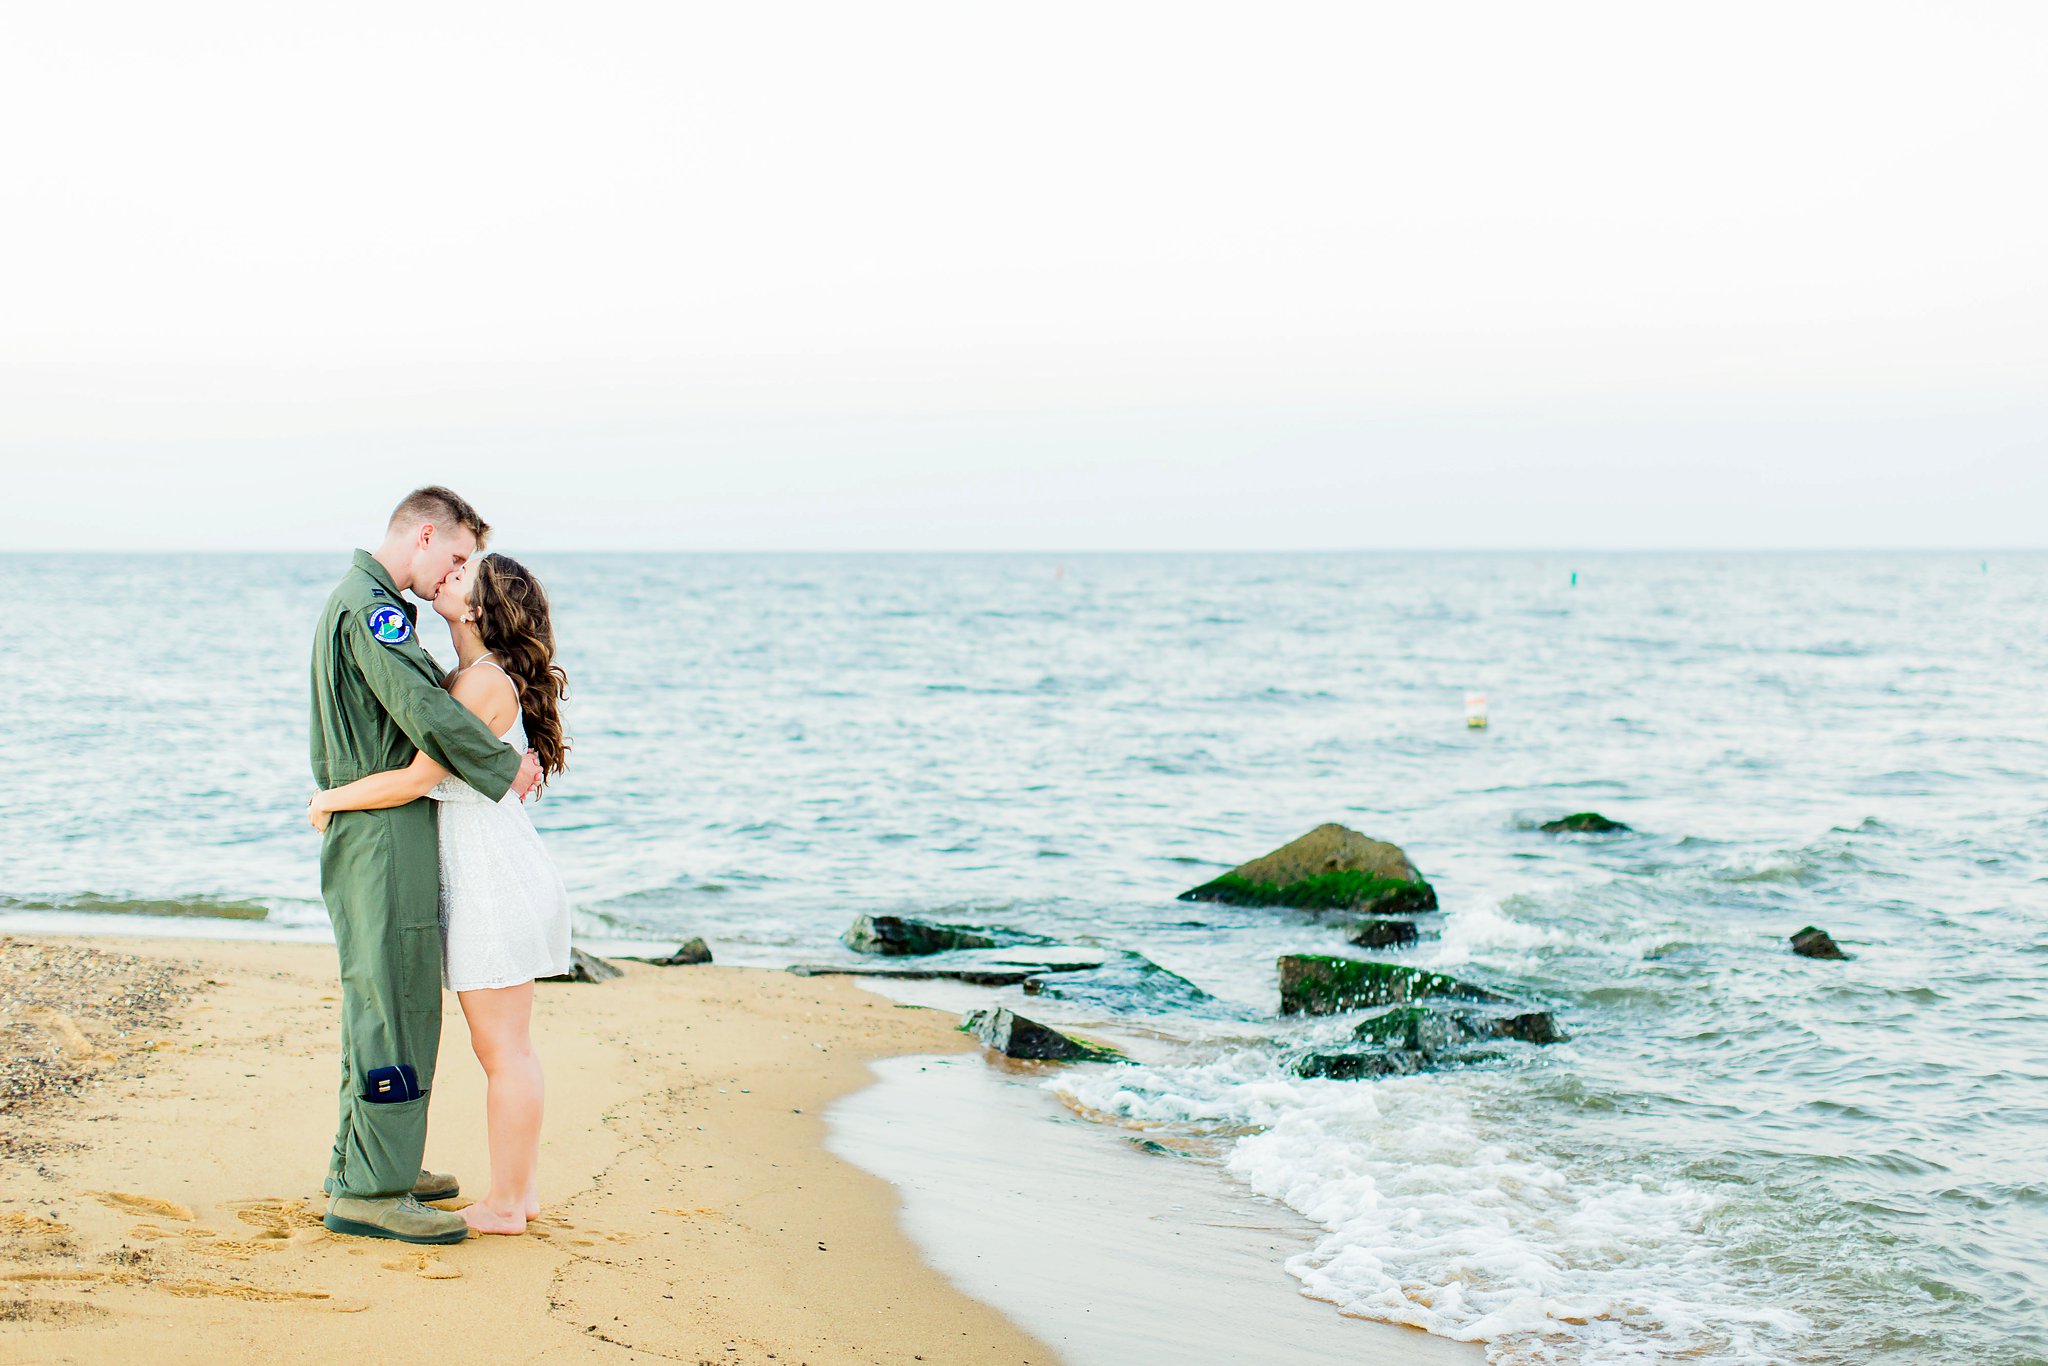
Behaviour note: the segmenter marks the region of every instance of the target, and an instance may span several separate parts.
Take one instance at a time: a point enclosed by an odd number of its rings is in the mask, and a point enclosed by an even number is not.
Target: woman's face
[[[470,596],[478,564],[473,561],[456,567],[444,582],[439,592],[433,599],[433,608],[452,625],[460,621],[463,616],[470,611]]]

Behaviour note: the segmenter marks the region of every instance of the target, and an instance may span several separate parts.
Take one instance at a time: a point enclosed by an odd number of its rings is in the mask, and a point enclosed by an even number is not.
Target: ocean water
[[[1143,954],[1202,987],[1208,1000],[1132,993],[1033,1000],[1029,1012],[1126,1041],[1137,1064],[1066,1069],[1047,1083],[1078,1115],[1194,1152],[1221,1189],[1284,1201],[1323,1232],[1286,1264],[1306,1292],[1348,1313],[1488,1342],[1498,1362],[2048,1362],[2048,786],[2048,557],[1952,555],[533,556],[554,595],[572,687],[573,767],[534,810],[592,941],[709,937],[723,962],[846,960],[835,936],[861,911],[983,922]],[[304,828],[306,661],[311,621],[347,554],[303,556],[0,556],[0,923],[318,933],[316,837]],[[1553,1008],[1572,1040],[1433,1075],[1354,1083],[1294,1079],[1285,1061],[1348,1023],[1277,1018],[1275,955],[1346,950],[1335,919],[1176,902],[1176,892],[1331,819],[1403,845],[1439,889],[1441,932],[1402,954]],[[1538,822],[1591,807],[1636,827],[1624,836],[1551,838]],[[1793,957],[1785,936],[1812,922],[1856,955],[1844,964]],[[1493,726],[1464,728],[1465,692],[1489,694]]]

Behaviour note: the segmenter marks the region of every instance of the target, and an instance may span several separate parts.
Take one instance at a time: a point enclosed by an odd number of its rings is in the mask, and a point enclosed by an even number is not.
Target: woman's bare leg
[[[529,1040],[533,982],[511,987],[460,992],[458,996],[469,1027],[472,1046],[487,1075],[487,1120],[491,1175],[490,1189],[484,1198],[461,1211],[465,1220],[480,1233],[524,1233],[536,1166],[544,1096],[543,1072]]]

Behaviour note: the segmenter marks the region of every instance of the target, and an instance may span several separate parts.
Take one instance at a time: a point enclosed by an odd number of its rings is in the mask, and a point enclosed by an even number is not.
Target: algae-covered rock
[[[1845,953],[1825,930],[1808,925],[1789,938],[1795,954],[1814,958],[1846,961],[1850,956]]]
[[[1427,911],[1437,908],[1435,892],[1397,845],[1374,840],[1336,823],[1321,825],[1295,841],[1180,895],[1180,899],[1252,906],[1279,905],[1318,910],[1333,909],[1394,913]]]
[[[967,928],[894,916],[861,915],[841,936],[843,943],[858,952],[896,956],[926,955],[951,950],[996,947],[996,940],[988,935]]]
[[[612,964],[580,949],[572,947],[572,960],[570,970],[566,973],[540,979],[545,981],[599,983],[622,976],[621,970]]]
[[[987,1047],[1006,1056],[1023,1059],[1061,1061],[1118,1061],[1122,1055],[1113,1049],[1080,1041],[1005,1008],[998,1008],[973,1011],[963,1018],[961,1029],[974,1034]]]
[[[1596,833],[1627,832],[1633,828],[1626,824],[1611,820],[1595,812],[1579,812],[1544,823],[1538,828],[1545,833]]]
[[[1358,924],[1347,937],[1348,942],[1359,947],[1373,949],[1407,946],[1418,941],[1419,931],[1412,921],[1388,919],[1371,919]]]
[[[1486,1002],[1506,1001],[1501,995],[1444,974],[1400,965],[1322,955],[1287,955],[1278,959],[1282,1014],[1329,1014],[1354,1009],[1439,997]]]

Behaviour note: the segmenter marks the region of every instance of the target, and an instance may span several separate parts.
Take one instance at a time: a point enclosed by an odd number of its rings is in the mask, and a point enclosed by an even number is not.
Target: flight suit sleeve
[[[475,715],[420,671],[402,652],[417,645],[387,645],[377,641],[368,624],[369,610],[351,612],[343,633],[351,658],[375,697],[419,750],[493,801],[501,799],[517,776],[523,758],[519,751],[495,738]]]

